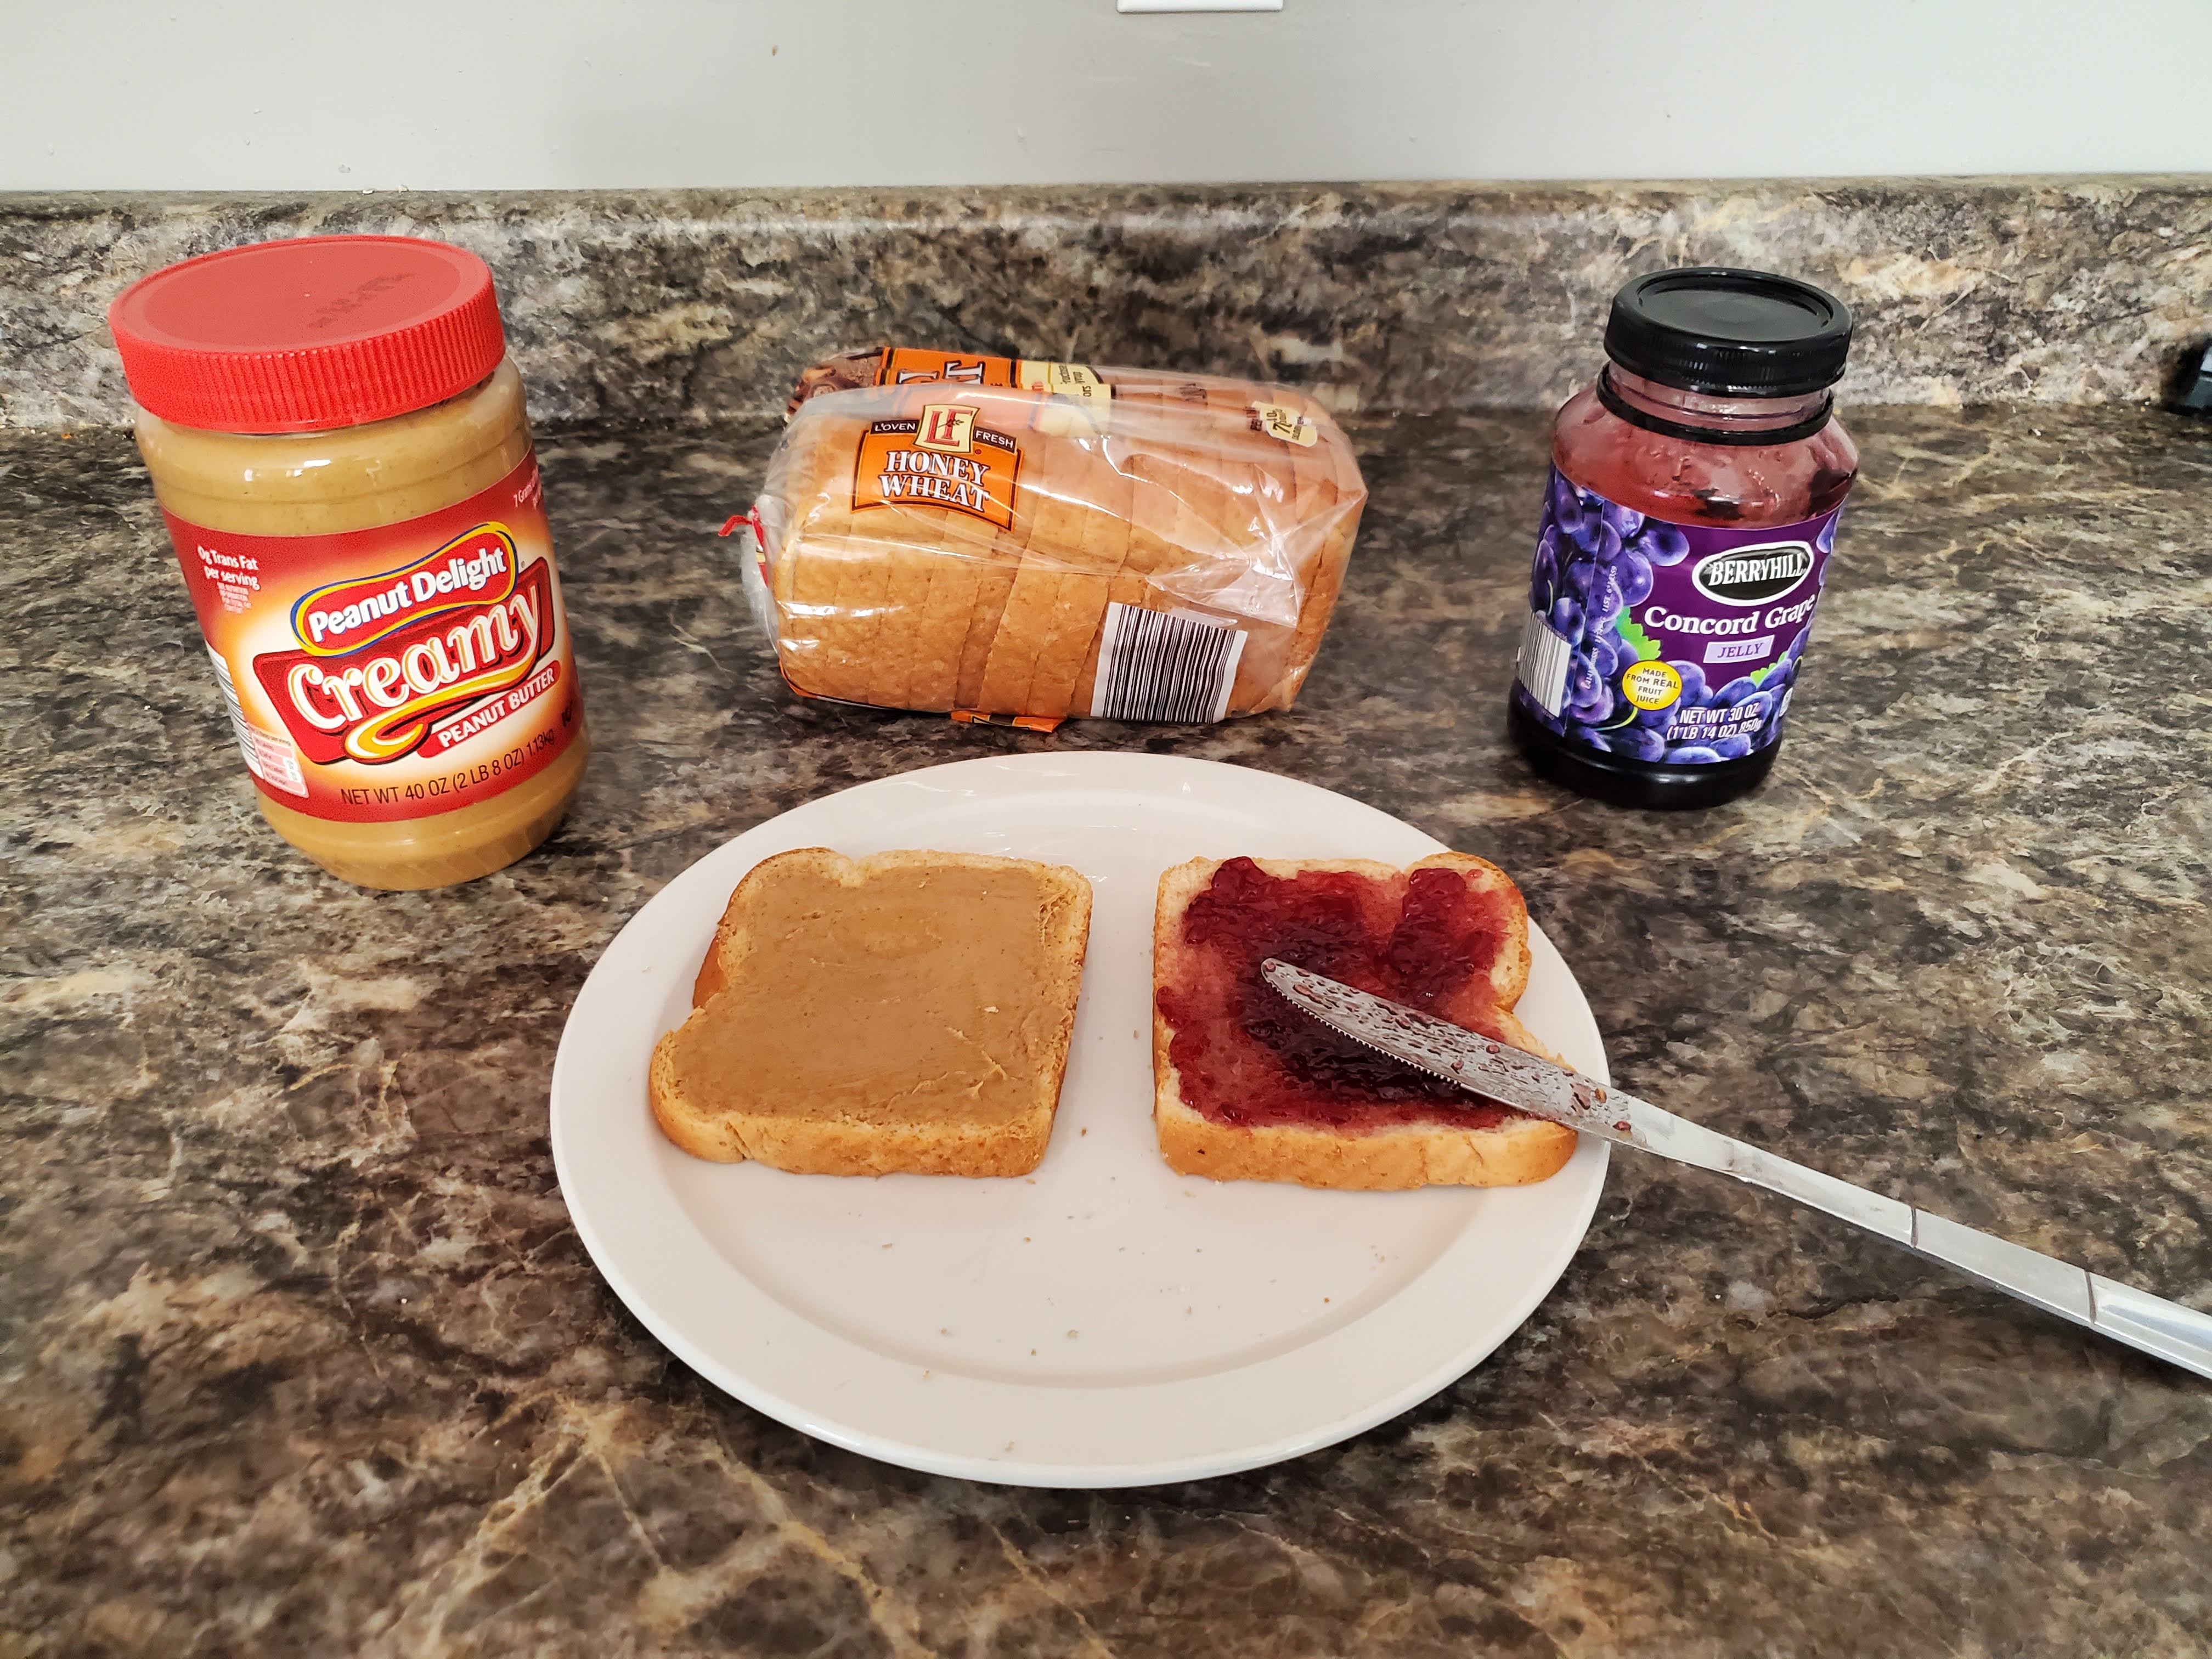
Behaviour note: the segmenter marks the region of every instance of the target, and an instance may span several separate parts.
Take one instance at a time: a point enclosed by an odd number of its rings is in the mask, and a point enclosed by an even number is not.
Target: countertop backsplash
[[[35,428],[122,425],[128,395],[105,324],[105,306],[131,279],[179,258],[258,239],[343,232],[430,234],[475,249],[496,272],[514,349],[541,425],[709,421],[773,412],[801,366],[850,347],[896,342],[1265,376],[1312,386],[1338,412],[1548,408],[1589,376],[1608,297],[1628,275],[1673,264],[1733,264],[1784,270],[1838,293],[1859,318],[1845,403],[2148,402],[2205,321],[2212,280],[2212,179],[2132,178],[1594,185],[1386,185],[572,193],[0,196],[0,425]]]

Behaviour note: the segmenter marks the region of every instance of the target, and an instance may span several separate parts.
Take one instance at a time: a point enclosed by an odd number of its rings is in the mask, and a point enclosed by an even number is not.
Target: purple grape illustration
[[[1778,655],[1713,687],[1700,662],[1675,659],[1666,663],[1680,678],[1679,695],[1662,708],[1644,709],[1627,697],[1623,677],[1657,653],[1657,641],[1635,620],[1635,611],[1655,592],[1655,569],[1675,568],[1689,556],[1690,542],[1682,529],[1577,489],[1553,472],[1532,567],[1528,604],[1568,648],[1560,712],[1548,714],[1524,698],[1547,726],[1593,749],[1641,761],[1702,764],[1746,756],[1777,739],[1809,630],[1800,628]],[[1833,542],[1830,523],[1814,538],[1823,554]],[[1639,696],[1651,692],[1649,678],[1639,684]]]
[[[1603,724],[1611,714],[1615,701],[1611,689],[1599,682],[1587,697],[1571,702],[1568,711],[1573,718],[1587,725],[1595,726]]]
[[[1650,562],[1643,554],[1631,548],[1613,567],[1613,574],[1619,584],[1624,606],[1632,606],[1643,601],[1651,592],[1653,579]]]
[[[1594,568],[1587,598],[1589,611],[1609,627],[1626,608],[1616,567],[1601,565]]]
[[[1592,700],[1604,682],[1590,656],[1577,653],[1571,659],[1565,684],[1571,703],[1579,705]]]
[[[1667,746],[1661,734],[1639,720],[1638,723],[1610,730],[1605,733],[1611,750],[1644,762],[1658,762],[1664,758]]]
[[[1555,481],[1553,496],[1553,519],[1562,531],[1571,536],[1579,536],[1586,516],[1579,494],[1561,477]]]
[[[1669,659],[1668,665],[1675,671],[1681,682],[1680,708],[1704,707],[1707,700],[1705,674],[1698,665],[1686,661]]]
[[[1648,523],[1639,544],[1642,550],[1653,564],[1670,568],[1681,562],[1689,551],[1688,538],[1682,530],[1674,526],[1663,523]]]

